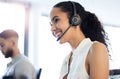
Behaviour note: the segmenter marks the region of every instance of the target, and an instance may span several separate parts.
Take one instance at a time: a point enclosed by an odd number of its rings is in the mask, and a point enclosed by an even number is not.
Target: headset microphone
[[[64,32],[60,37],[59,36],[57,40],[58,42],[69,29],[71,26],[71,24]]]

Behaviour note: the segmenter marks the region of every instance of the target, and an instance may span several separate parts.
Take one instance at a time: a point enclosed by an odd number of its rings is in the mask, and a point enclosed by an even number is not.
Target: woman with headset
[[[60,75],[60,79],[108,79],[109,77],[109,58],[108,51],[109,53],[108,46],[107,40],[108,40],[106,32],[104,30],[102,25],[96,16],[96,15],[90,12],[85,10],[79,3],[71,1],[63,1],[65,2],[61,2],[53,6],[53,7],[50,13],[51,25],[51,29],[52,33],[57,39],[61,44],[68,42],[70,45],[72,49],[69,55],[64,59],[61,69]]]

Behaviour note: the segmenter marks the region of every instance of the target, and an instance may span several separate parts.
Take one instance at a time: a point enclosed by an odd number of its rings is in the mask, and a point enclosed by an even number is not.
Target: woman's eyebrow
[[[50,20],[52,21],[57,17],[59,16],[55,16]]]

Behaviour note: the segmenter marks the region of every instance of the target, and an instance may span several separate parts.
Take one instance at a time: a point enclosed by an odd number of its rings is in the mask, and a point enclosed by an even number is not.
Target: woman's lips
[[[54,31],[53,34],[56,38],[60,37],[62,33],[62,30],[60,29],[58,29]]]

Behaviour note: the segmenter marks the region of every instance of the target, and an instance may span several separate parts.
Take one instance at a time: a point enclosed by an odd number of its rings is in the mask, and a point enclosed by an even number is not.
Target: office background
[[[30,60],[34,65],[37,68],[35,69],[42,68],[41,79],[46,79],[50,78],[53,79],[57,79],[59,76],[60,68],[62,64],[62,62],[64,58],[71,50],[70,46],[66,43],[67,44],[60,45],[52,35],[50,30],[51,26],[49,24],[50,20],[49,17],[49,13],[53,5],[59,2],[64,0],[43,0],[45,1],[37,0],[0,0],[0,32],[5,29],[12,29],[16,30],[19,34],[20,38],[19,39],[19,45],[21,53],[25,54]],[[119,64],[120,58],[119,48],[120,40],[119,33],[120,35],[120,8],[119,10],[120,5],[120,1],[118,0],[73,0],[82,4],[85,8],[85,9],[90,11],[96,14],[100,20],[103,24],[105,29],[108,33],[109,39],[110,37],[111,47],[109,48],[112,48],[111,52],[110,52],[112,60],[110,60],[110,69],[120,69],[120,62]],[[4,74],[4,70],[6,66],[6,64],[12,59],[5,59],[3,55],[0,52],[0,74],[1,76],[3,72]]]

